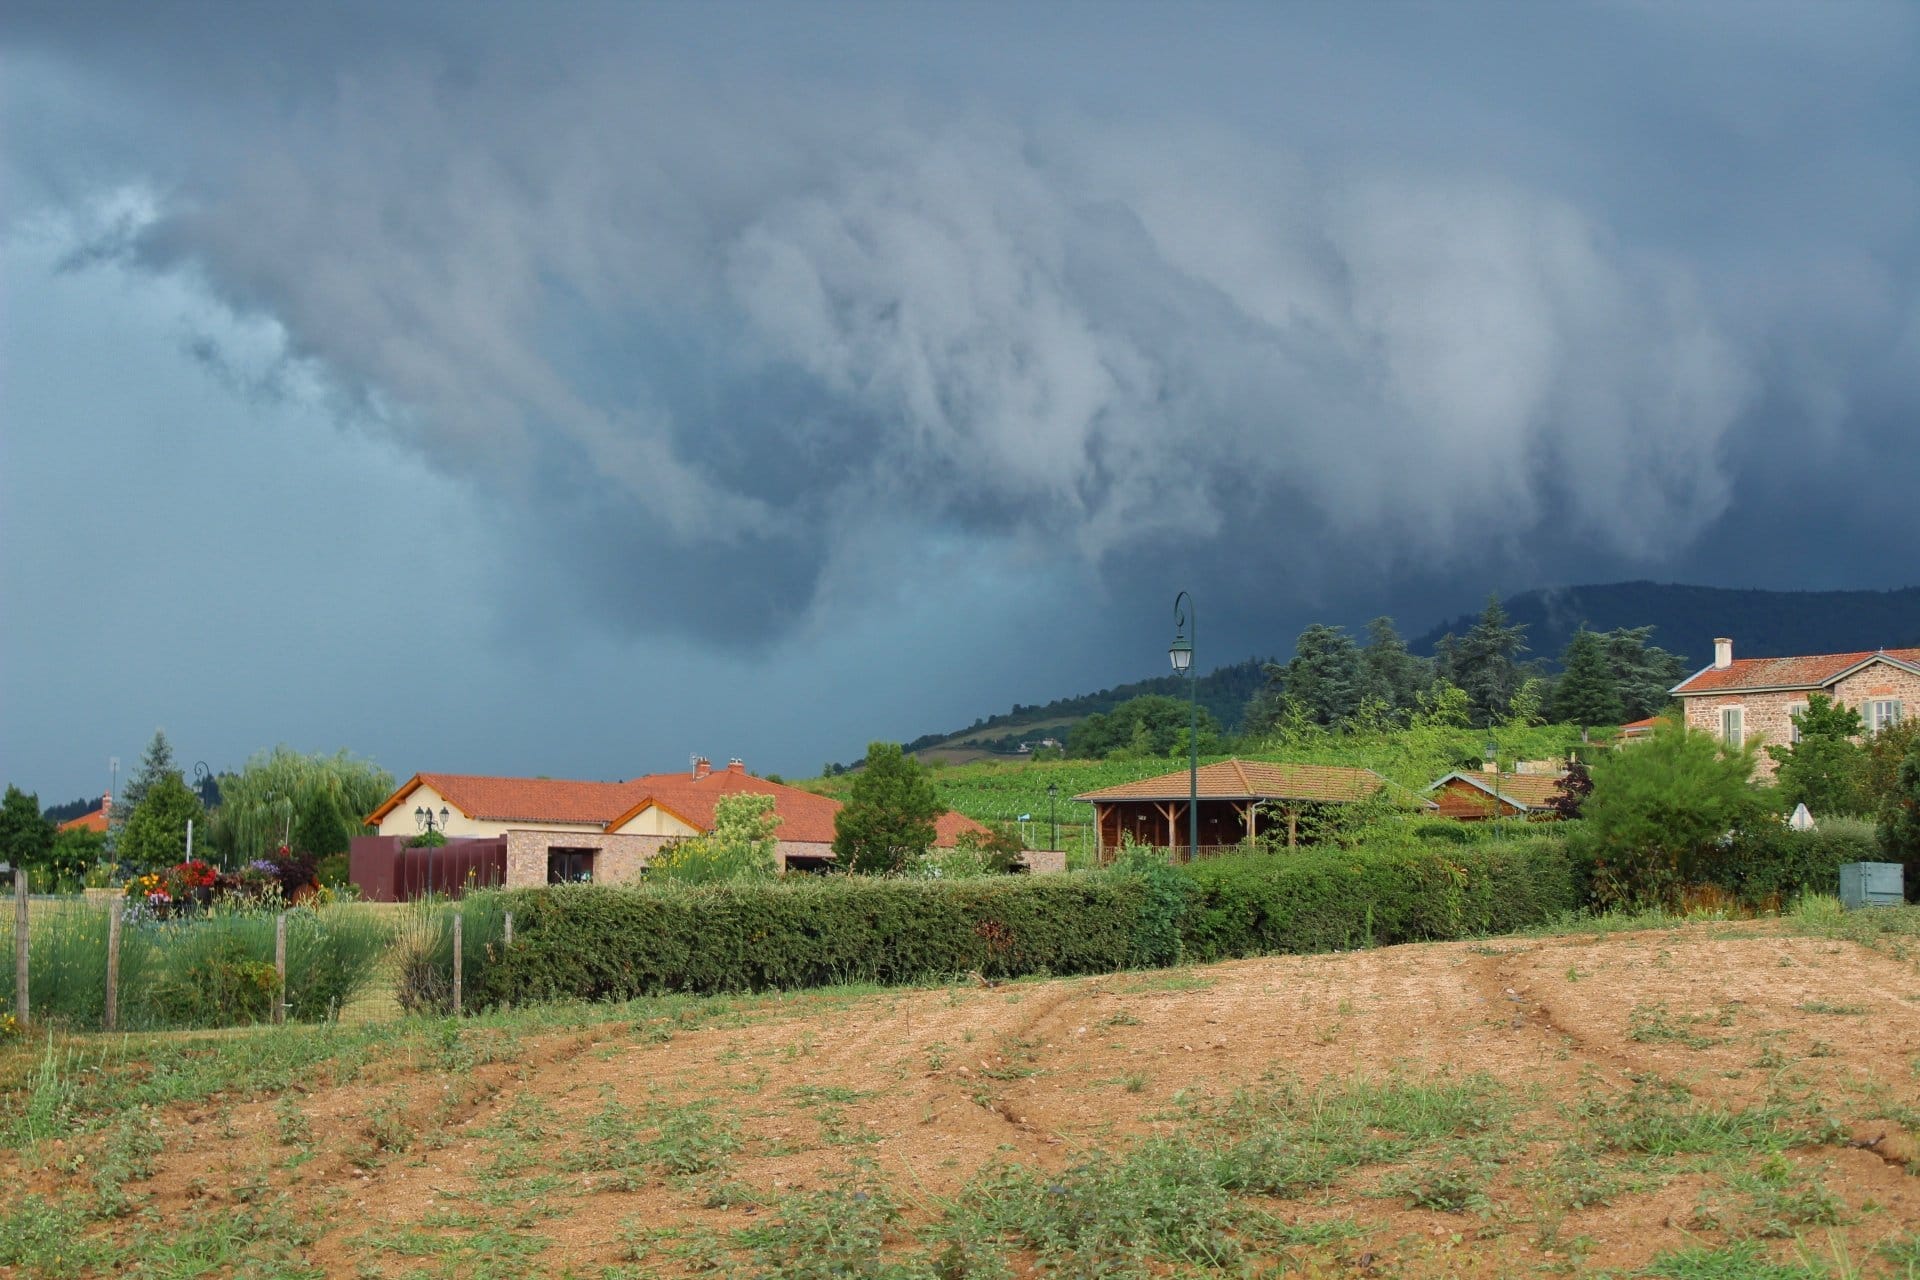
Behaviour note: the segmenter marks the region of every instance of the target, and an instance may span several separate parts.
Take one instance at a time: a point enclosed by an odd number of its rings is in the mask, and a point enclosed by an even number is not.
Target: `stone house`
[[[690,772],[657,774],[616,782],[582,781],[423,773],[412,776],[364,821],[379,833],[355,841],[356,859],[364,843],[371,868],[380,849],[390,849],[429,826],[446,837],[451,848],[482,841],[504,845],[504,882],[509,888],[580,881],[614,884],[639,878],[651,857],[678,841],[711,831],[720,798],[733,794],[760,794],[774,797],[776,853],[783,870],[807,870],[831,863],[837,800],[751,775],[737,758],[720,770],[697,757]],[[953,847],[964,833],[985,833],[985,827],[951,810],[936,820],[936,847]],[[1028,858],[1035,870],[1059,870],[1040,852]]]
[[[1807,708],[1809,695],[1817,692],[1860,712],[1868,735],[1899,722],[1909,706],[1920,706],[1920,648],[1885,649],[1838,654],[1772,658],[1735,659],[1732,639],[1716,638],[1714,662],[1670,691],[1681,702],[1688,727],[1712,733],[1731,744],[1787,745],[1797,740],[1796,715]],[[1776,767],[1771,757],[1761,752],[1757,773],[1770,777]]]

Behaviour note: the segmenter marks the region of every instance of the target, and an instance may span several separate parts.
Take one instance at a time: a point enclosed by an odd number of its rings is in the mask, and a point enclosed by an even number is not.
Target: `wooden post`
[[[15,1014],[19,1029],[27,1029],[30,1018],[29,982],[30,958],[30,928],[27,872],[23,866],[15,865],[14,870],[15,910]]]
[[[109,915],[106,966],[106,981],[104,1015],[104,1030],[110,1032],[117,1030],[117,991],[119,975],[123,905],[123,899],[117,898],[109,903],[108,910]]]
[[[452,932],[453,953],[452,958],[452,1010],[456,1017],[462,1012],[463,959],[462,955],[463,941],[463,917],[457,909],[453,915]]]
[[[513,913],[507,910],[504,914],[504,945],[510,948],[513,942]]]
[[[286,914],[282,912],[276,916],[275,931],[275,966],[279,981],[273,1008],[273,1021],[275,1025],[284,1025],[286,1016],[287,959],[286,950]]]

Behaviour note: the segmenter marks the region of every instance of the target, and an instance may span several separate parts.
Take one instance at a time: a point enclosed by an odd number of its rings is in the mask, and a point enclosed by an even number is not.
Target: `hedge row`
[[[1510,930],[1558,917],[1578,907],[1573,868],[1559,840],[1543,837],[1470,848],[1322,851],[1213,860],[1187,868],[1148,866],[1133,871],[944,882],[836,877],[806,882],[739,882],[687,888],[569,886],[473,895],[467,909],[482,918],[510,909],[516,929],[512,948],[487,944],[497,931],[469,926],[465,967],[472,998],[483,1003],[561,998],[620,999],[661,993],[793,989],[854,981],[889,983],[941,980],[974,971],[990,977],[1091,973],[1175,962],[1450,938]]]

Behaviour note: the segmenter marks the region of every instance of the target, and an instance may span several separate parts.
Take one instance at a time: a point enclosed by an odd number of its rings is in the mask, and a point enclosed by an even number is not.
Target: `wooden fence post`
[[[109,902],[108,938],[106,964],[106,982],[104,1016],[104,1030],[110,1032],[117,1029],[117,991],[119,975],[123,905],[123,899],[117,898]]]
[[[513,913],[507,910],[504,914],[504,945],[510,947],[513,942]]]
[[[29,1024],[30,1006],[29,994],[30,940],[29,903],[27,872],[23,866],[16,865],[13,869],[15,898],[15,1014],[19,1028],[24,1031]]]
[[[284,1025],[286,1014],[287,961],[286,952],[286,914],[282,912],[276,916],[275,931],[275,966],[279,981],[273,1008],[273,1021],[275,1025]]]
[[[463,917],[456,908],[452,924],[452,1008],[454,1016],[459,1016],[462,1011],[463,959]]]

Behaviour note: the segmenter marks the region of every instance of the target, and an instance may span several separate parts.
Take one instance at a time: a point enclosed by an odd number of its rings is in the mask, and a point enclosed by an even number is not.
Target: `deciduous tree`
[[[1871,807],[1866,800],[1865,778],[1868,761],[1867,752],[1854,740],[1863,730],[1860,713],[1819,693],[1811,693],[1806,710],[1796,717],[1800,740],[1789,745],[1770,745],[1764,749],[1778,764],[1776,781],[1783,808],[1803,803],[1816,816],[1830,816],[1871,814]]]
[[[46,866],[52,854],[55,830],[54,825],[42,816],[37,794],[23,792],[17,786],[9,785],[0,804],[0,860],[15,866],[31,869]]]
[[[147,786],[142,800],[128,817],[115,851],[120,860],[148,869],[178,862],[185,856],[188,822],[203,824],[205,815],[199,797],[189,788],[177,770],[164,774]]]

